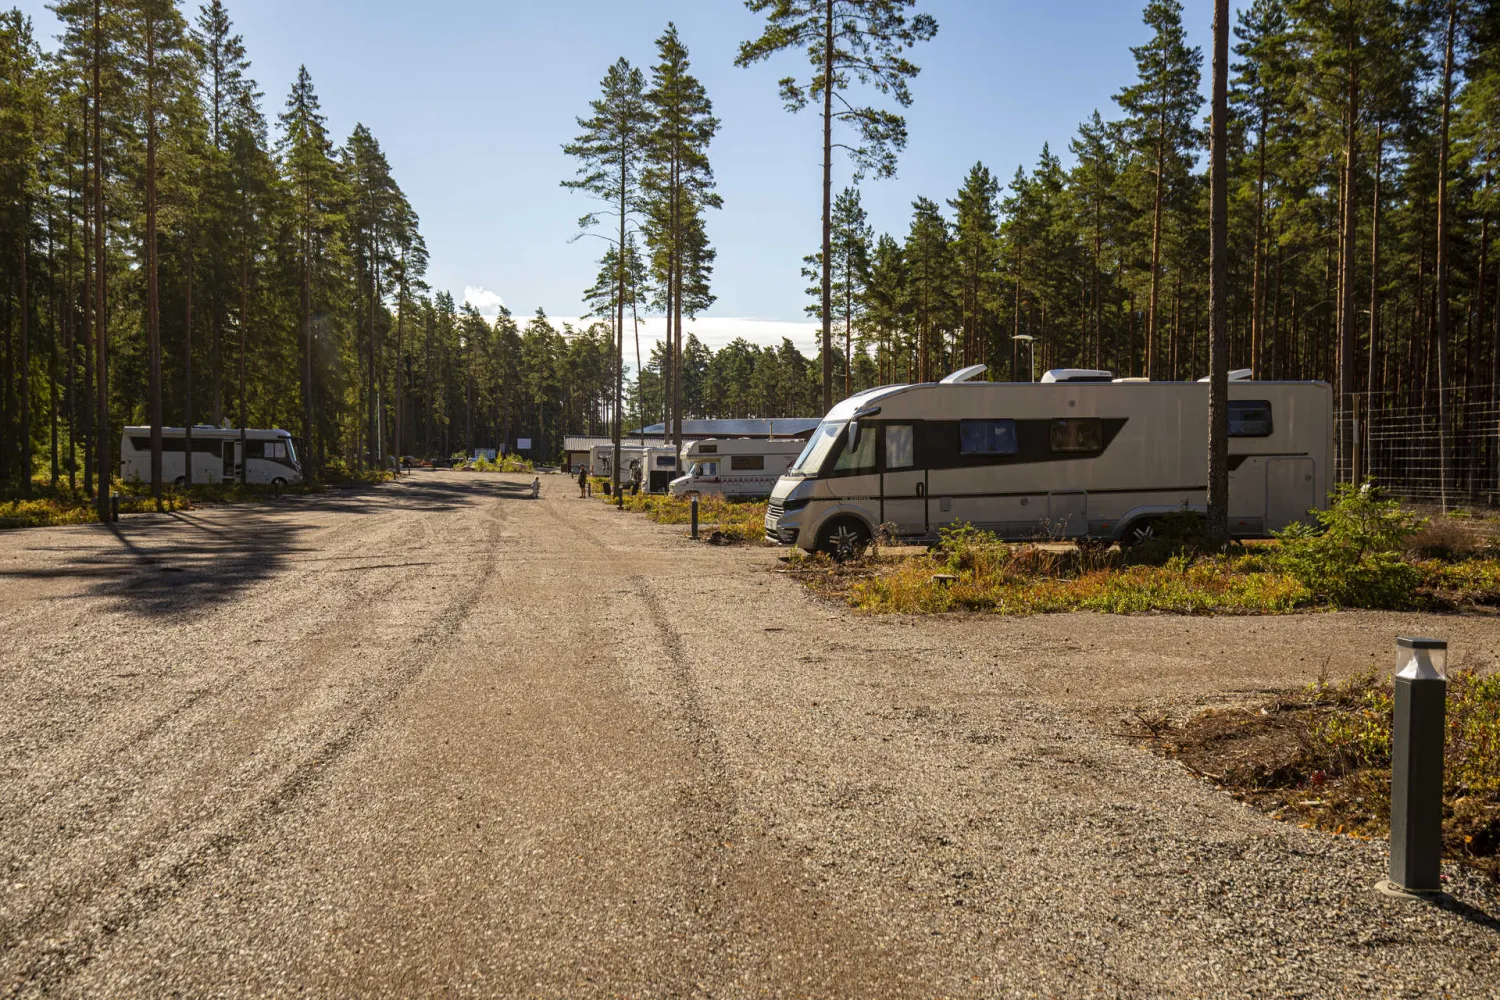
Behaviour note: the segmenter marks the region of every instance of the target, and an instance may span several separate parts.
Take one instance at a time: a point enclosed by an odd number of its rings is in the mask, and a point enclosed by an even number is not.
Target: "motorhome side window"
[[[764,470],[764,456],[756,455],[736,455],[731,457],[731,470],[738,471],[755,471]]]
[[[833,471],[834,475],[843,474],[848,475],[874,471],[876,463],[876,447],[879,436],[866,427],[859,434],[858,442],[853,450],[849,449],[846,435],[843,448],[835,463]]]
[[[1015,420],[1007,419],[995,420],[960,420],[959,425],[961,454],[967,456],[1008,455],[1016,454],[1018,450]]]
[[[1228,433],[1230,437],[1269,437],[1273,432],[1272,408],[1270,401],[1258,400],[1230,400],[1229,404],[1228,417]]]
[[[1102,425],[1098,419],[1092,418],[1053,419],[1050,425],[1050,446],[1053,453],[1089,453],[1102,451],[1103,445]]]
[[[908,469],[915,467],[915,434],[913,425],[887,425],[885,429],[885,469],[890,470]]]

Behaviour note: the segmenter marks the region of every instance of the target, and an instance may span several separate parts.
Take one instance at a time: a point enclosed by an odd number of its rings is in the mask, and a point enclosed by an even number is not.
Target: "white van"
[[[1152,538],[1163,515],[1206,511],[1208,386],[1202,383],[1105,381],[1109,373],[1038,383],[986,383],[967,380],[983,371],[982,367],[957,372],[940,383],[881,387],[858,394],[835,405],[771,495],[765,533],[772,542],[843,556],[861,550],[878,530],[912,541],[931,542],[948,524],[969,523],[1008,539],[1094,539],[1135,544]],[[1230,531],[1236,538],[1263,537],[1325,506],[1333,485],[1333,420],[1331,388],[1325,383],[1236,381],[1229,383]]]
[[[280,429],[244,429],[244,455],[241,454],[241,429],[200,425],[192,428],[192,480],[195,485],[238,481],[242,473],[249,484],[293,484],[303,482],[303,473],[290,433]],[[120,476],[127,481],[149,482],[151,477],[151,428],[147,426],[128,426],[123,430],[120,448]],[[162,427],[162,476],[165,483],[186,484],[186,429],[181,427]]]
[[[688,443],[683,450],[683,462],[688,474],[670,482],[669,491],[674,498],[693,494],[720,495],[730,499],[761,499],[769,496],[778,480],[792,464],[806,445],[802,440],[726,439],[708,439]]]

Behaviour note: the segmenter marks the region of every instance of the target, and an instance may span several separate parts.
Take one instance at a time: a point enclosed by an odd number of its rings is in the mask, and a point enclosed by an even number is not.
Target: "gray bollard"
[[[699,538],[699,498],[695,493],[690,500],[690,515],[691,531],[690,535],[691,539],[696,540]]]
[[[1399,637],[1397,671],[1394,680],[1394,713],[1391,794],[1391,821],[1389,878],[1376,886],[1385,894],[1405,898],[1429,898],[1441,894],[1442,825],[1446,699],[1446,640]]]
[[[120,506],[120,494],[117,492],[112,492],[110,496],[110,518],[111,522],[118,522],[120,514],[119,510]]]

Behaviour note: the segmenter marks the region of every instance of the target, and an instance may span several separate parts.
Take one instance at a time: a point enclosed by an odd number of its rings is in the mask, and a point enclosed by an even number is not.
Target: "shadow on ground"
[[[118,610],[150,617],[190,614],[233,600],[238,594],[283,570],[298,555],[314,556],[318,550],[299,541],[309,532],[329,526],[328,515],[375,516],[395,512],[442,513],[485,502],[530,499],[530,485],[477,475],[472,479],[435,479],[419,474],[390,485],[337,490],[258,503],[171,513],[126,516],[119,523],[56,529],[102,536],[94,544],[79,545],[75,537],[62,544],[25,546],[34,565],[16,569],[0,569],[0,578],[23,579],[71,578],[90,582],[81,596],[115,599]],[[395,553],[371,553],[371,557],[384,556],[384,562],[329,570],[335,572],[405,567],[422,562]]]

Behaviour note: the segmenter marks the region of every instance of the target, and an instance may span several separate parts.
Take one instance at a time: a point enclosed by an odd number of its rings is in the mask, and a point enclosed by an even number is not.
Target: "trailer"
[[[622,442],[620,476],[622,483],[630,483],[639,470],[642,488],[652,492],[664,492],[673,478],[678,475],[678,455],[674,448],[660,443],[636,444]],[[597,445],[590,449],[590,470],[593,475],[611,479],[613,472],[614,445],[610,443]]]
[[[710,439],[690,442],[683,448],[683,464],[688,474],[671,481],[668,489],[673,497],[695,494],[723,496],[728,499],[742,500],[763,499],[770,495],[777,481],[794,462],[805,446],[804,440]]]
[[[192,450],[192,483],[213,484],[243,480],[249,484],[284,485],[303,482],[302,468],[290,433],[280,429],[242,429],[201,425],[191,428]],[[126,426],[123,431],[120,446],[120,477],[126,481],[148,482],[151,477],[151,428],[147,426]],[[162,480],[179,486],[187,484],[188,430],[183,427],[162,427]]]
[[[854,395],[833,407],[772,493],[765,524],[768,541],[842,556],[861,550],[878,531],[899,539],[931,543],[948,526],[966,522],[1008,540],[1087,539],[1135,545],[1153,538],[1165,515],[1207,512],[1208,385],[1202,383],[1111,380],[1101,371],[1036,383],[992,383],[972,381],[984,369],[978,365],[935,383],[881,387]],[[1229,383],[1229,528],[1235,539],[1265,537],[1326,507],[1333,484],[1333,417],[1331,388],[1323,382],[1260,382],[1238,379]]]

